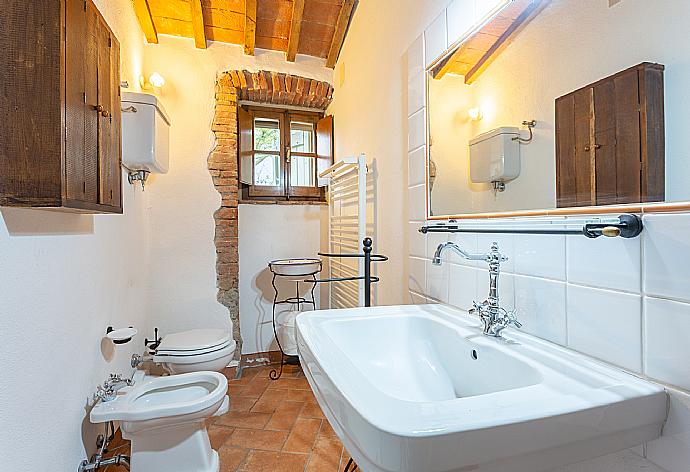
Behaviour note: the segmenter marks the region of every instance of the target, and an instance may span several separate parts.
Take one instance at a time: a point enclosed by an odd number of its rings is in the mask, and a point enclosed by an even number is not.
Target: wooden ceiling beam
[[[256,40],[256,29],[257,7],[257,0],[245,0],[245,31],[244,52],[248,55],[254,55],[254,52]]]
[[[286,53],[286,60],[290,62],[295,62],[298,49],[303,15],[305,0],[294,0],[292,13],[291,24],[288,46]]]
[[[204,20],[201,0],[190,0],[191,15],[194,37],[196,47],[204,50],[207,46]]]
[[[334,68],[338,59],[345,37],[355,3],[356,0],[344,0],[339,14],[330,48],[326,62],[326,67]]]
[[[465,75],[465,84],[472,84],[507,47],[518,34],[523,30],[525,26],[541,12],[550,2],[550,0],[522,0],[525,5],[524,9],[508,28],[496,41],[481,58]],[[520,6],[518,1],[514,6]]]
[[[139,23],[144,33],[148,43],[158,43],[158,35],[153,20],[149,5],[147,0],[133,0],[134,9]]]

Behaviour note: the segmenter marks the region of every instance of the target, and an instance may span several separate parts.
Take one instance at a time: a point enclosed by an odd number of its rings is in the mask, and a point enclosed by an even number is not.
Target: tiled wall
[[[486,251],[494,240],[510,259],[502,268],[499,291],[505,308],[516,308],[524,331],[595,357],[661,383],[672,393],[670,416],[661,439],[607,459],[588,462],[586,468],[562,470],[586,470],[590,472],[604,472],[608,470],[690,472],[690,214],[652,214],[644,216],[645,230],[638,239],[589,239],[582,236],[437,234],[422,235],[417,231],[426,218],[425,195],[426,114],[424,68],[457,39],[463,4],[472,4],[472,0],[455,0],[408,49],[408,146],[409,252],[408,266],[411,303],[443,302],[467,309],[473,300],[484,301],[488,292],[488,272],[483,263],[469,262],[447,252],[440,267],[431,265],[430,259],[439,243],[450,239],[469,251]],[[539,219],[543,223],[557,225],[564,219]],[[642,455],[648,459],[630,460],[630,454]],[[505,219],[502,223],[515,224],[517,220]]]

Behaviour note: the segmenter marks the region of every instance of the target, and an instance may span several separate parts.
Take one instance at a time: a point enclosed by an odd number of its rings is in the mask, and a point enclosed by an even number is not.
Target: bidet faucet
[[[490,280],[488,299],[481,303],[473,302],[473,308],[469,310],[469,313],[478,315],[483,324],[483,333],[488,336],[500,337],[503,330],[511,325],[521,328],[521,324],[517,319],[514,310],[509,312],[500,306],[498,283],[500,272],[500,264],[508,260],[508,257],[500,253],[496,242],[492,243],[490,252],[483,254],[475,254],[466,252],[455,243],[449,241],[438,245],[431,264],[438,265],[442,264],[441,255],[448,248],[452,249],[466,259],[471,260],[482,260],[488,263]]]
[[[117,392],[123,388],[134,385],[134,380],[130,379],[123,379],[121,374],[110,374],[109,378],[104,382],[102,386],[99,385],[94,396],[94,400],[100,400],[103,402],[111,401],[117,398]]]

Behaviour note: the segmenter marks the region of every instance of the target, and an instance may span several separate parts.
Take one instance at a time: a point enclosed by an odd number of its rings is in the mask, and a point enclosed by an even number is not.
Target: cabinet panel
[[[590,147],[594,157],[595,179],[595,204],[600,205],[614,204],[618,203],[617,178],[617,166],[616,133],[617,124],[616,115],[616,89],[613,81],[605,81],[593,87],[594,127],[593,143]]]
[[[638,72],[634,70],[615,77],[613,81],[615,86],[616,120],[617,158],[616,169],[617,203],[634,203],[644,201],[641,194],[640,153],[641,142],[640,137]]]
[[[99,151],[98,155],[99,187],[99,203],[108,205],[112,205],[113,199],[113,190],[110,175],[111,169],[109,163],[113,156],[112,122],[111,69],[111,42],[110,33],[101,22],[98,31],[98,97],[97,101],[98,121],[98,143]]]

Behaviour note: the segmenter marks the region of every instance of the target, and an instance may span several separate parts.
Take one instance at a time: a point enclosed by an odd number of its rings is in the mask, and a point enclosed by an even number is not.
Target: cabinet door
[[[97,187],[96,183],[95,160],[87,158],[86,149],[87,129],[87,115],[94,113],[87,105],[86,88],[88,44],[87,35],[87,4],[82,0],[66,0],[65,77],[65,193],[68,200],[72,200],[95,203]]]
[[[617,173],[617,147],[616,132],[617,128],[616,109],[616,91],[615,82],[612,80],[599,83],[594,87],[594,137],[592,145],[595,158],[596,205],[606,205],[618,203]]]
[[[556,159],[557,179],[556,186],[558,207],[584,206],[594,204],[594,186],[593,155],[589,146],[592,120],[592,88],[587,88],[560,98],[556,101]]]
[[[631,70],[614,78],[615,98],[616,134],[616,185],[618,198],[616,203],[622,204],[627,203],[638,203],[642,201],[641,194],[641,151],[639,87],[637,70]]]
[[[86,102],[85,115],[84,163],[88,202],[98,203],[99,183],[99,145],[98,141],[100,114],[98,110],[98,37],[100,22],[99,14],[96,8],[91,2],[87,2],[87,10],[86,15],[87,19],[85,41],[84,82]]]

